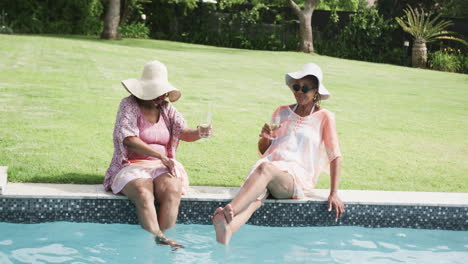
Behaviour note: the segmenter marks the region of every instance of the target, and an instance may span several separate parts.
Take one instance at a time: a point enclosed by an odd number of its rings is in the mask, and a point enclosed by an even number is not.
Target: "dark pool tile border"
[[[275,201],[266,203],[251,217],[249,224],[268,226],[331,226],[346,225],[370,227],[395,227],[454,230],[468,230],[468,207],[447,206],[385,205],[347,203],[346,212],[339,221],[335,222],[333,214],[327,211],[326,201],[306,201],[302,203],[288,203]],[[56,221],[111,223],[138,224],[134,206],[128,199],[80,199],[58,198],[0,198],[0,222],[27,223],[38,223]],[[178,223],[185,224],[211,224],[210,216],[217,207],[226,205],[226,201],[206,201],[182,200],[179,212]]]

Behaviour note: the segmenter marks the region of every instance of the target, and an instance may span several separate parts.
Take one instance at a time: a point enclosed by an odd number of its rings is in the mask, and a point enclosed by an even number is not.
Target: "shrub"
[[[448,53],[446,49],[444,50],[437,51],[429,54],[429,64],[430,68],[437,70],[449,72],[461,72],[462,68],[462,64],[465,56],[461,55],[452,54]]]
[[[7,21],[6,18],[8,14],[3,10],[2,11],[0,14],[0,34],[13,34],[13,32],[12,28],[8,25],[6,21]]]
[[[144,5],[144,10],[148,17],[148,23],[152,38],[187,42],[236,48],[274,50],[296,50],[300,37],[295,33],[297,25],[282,11],[271,8],[258,1],[249,2],[244,1],[218,1],[219,4],[199,4],[193,8],[183,8],[186,4],[182,1],[177,2],[153,1]],[[289,7],[284,10],[289,11]],[[155,14],[153,10],[158,10]]]
[[[324,32],[323,40],[319,39],[315,40],[318,52],[327,55],[345,58],[376,62],[384,62],[398,64],[402,63],[404,52],[402,48],[394,48],[392,36],[396,28],[396,24],[392,22],[384,20],[375,8],[364,8],[358,10],[355,14],[351,15],[348,23],[341,30],[338,25],[338,19],[330,21]]]
[[[141,23],[133,23],[131,24],[120,25],[119,27],[119,31],[122,37],[125,38],[148,38],[149,36],[149,29],[145,24]]]
[[[14,1],[0,1],[0,9],[4,9],[8,13],[10,25],[16,32],[25,33],[42,33],[65,34],[81,34],[94,35],[102,31],[102,25],[101,16],[103,12],[103,6],[101,0],[61,0],[47,1],[25,0],[16,0]]]
[[[13,30],[10,27],[3,25],[1,26],[0,27],[0,34],[13,34]]]
[[[468,74],[468,56],[465,56],[461,55],[459,56],[458,56],[460,64],[460,71],[458,72]]]

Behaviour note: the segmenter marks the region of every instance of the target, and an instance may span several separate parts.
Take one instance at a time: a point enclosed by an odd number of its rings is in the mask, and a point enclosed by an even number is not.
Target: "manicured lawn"
[[[9,166],[9,181],[25,182],[101,183],[113,151],[112,134],[116,111],[121,98],[128,95],[121,85],[119,80],[139,76],[145,62],[157,59],[168,65],[170,80],[184,95],[175,105],[192,127],[196,127],[199,107],[209,101],[213,102],[215,136],[206,142],[182,143],[178,151],[178,158],[185,166],[193,185],[239,186],[257,158],[256,143],[260,128],[277,106],[295,102],[291,93],[283,83],[285,72],[294,71],[307,62],[316,62],[325,71],[324,83],[333,95],[332,100],[324,102],[324,106],[336,114],[341,147],[344,158],[340,188],[348,189],[468,192],[468,75],[456,74],[308,55],[294,52],[272,52],[229,49],[153,40],[128,40],[108,42],[82,37],[10,36],[0,34],[0,165]],[[328,188],[328,175],[322,175],[318,188]]]

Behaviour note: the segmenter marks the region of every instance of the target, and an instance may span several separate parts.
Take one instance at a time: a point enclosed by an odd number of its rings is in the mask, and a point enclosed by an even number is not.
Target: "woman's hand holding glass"
[[[263,127],[262,128],[260,136],[261,137],[271,140],[273,140],[277,138],[277,133],[276,135],[277,130],[281,127],[281,124],[271,124],[265,123]]]
[[[262,129],[260,136],[267,139],[274,140],[277,138],[277,131],[281,126],[279,117],[274,117],[270,123],[265,123]]]
[[[200,138],[208,138],[212,136],[213,132],[212,124],[199,124],[197,127]]]

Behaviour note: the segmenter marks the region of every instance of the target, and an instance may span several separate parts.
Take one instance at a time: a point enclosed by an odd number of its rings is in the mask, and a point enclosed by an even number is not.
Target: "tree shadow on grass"
[[[28,182],[37,183],[49,183],[72,184],[101,184],[105,176],[101,174],[97,174],[77,173],[72,172],[68,173],[56,175],[43,175],[45,176],[40,175],[32,176],[28,178]]]
[[[136,47],[160,50],[177,51],[203,52],[220,53],[224,54],[229,53],[238,53],[245,52],[245,50],[240,49],[220,47],[189,43],[172,41],[167,40],[145,39],[133,39],[111,40],[103,40],[96,36],[72,35],[48,35],[28,35],[31,37],[41,37],[56,38],[77,40],[93,42],[100,43],[100,44],[117,45],[129,47]]]

